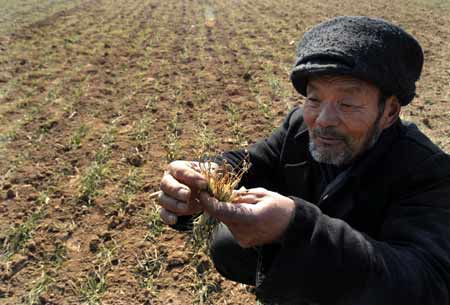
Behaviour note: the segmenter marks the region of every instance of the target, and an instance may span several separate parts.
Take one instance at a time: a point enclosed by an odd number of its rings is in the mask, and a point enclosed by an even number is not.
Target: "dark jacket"
[[[241,182],[247,187],[264,187],[293,198],[296,204],[296,213],[281,243],[261,247],[257,278],[257,293],[261,299],[279,304],[299,304],[418,305],[448,305],[450,296],[450,157],[435,145],[412,124],[406,125],[399,120],[383,133],[376,145],[347,170],[340,174],[324,191],[320,186],[324,178],[319,164],[313,160],[308,150],[309,136],[303,121],[301,107],[290,112],[282,125],[268,138],[252,146],[249,150],[252,167]],[[223,157],[236,166],[245,155],[243,151],[226,152]]]

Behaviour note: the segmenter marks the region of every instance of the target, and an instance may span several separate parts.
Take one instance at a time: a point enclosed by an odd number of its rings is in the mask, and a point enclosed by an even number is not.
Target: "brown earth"
[[[425,65],[416,100],[403,110],[403,118],[413,121],[444,150],[450,152],[450,20],[448,6],[440,2],[388,1],[362,1],[220,0],[84,0],[31,23],[17,22],[23,26],[0,36],[0,304],[256,304],[251,288],[228,281],[216,273],[207,258],[193,249],[188,234],[177,232],[161,225],[149,194],[157,190],[161,175],[169,159],[193,159],[205,152],[213,153],[248,144],[270,133],[290,107],[303,101],[289,84],[288,73],[294,57],[295,43],[308,28],[324,19],[339,15],[364,15],[382,17],[402,26],[416,36],[425,49]]]

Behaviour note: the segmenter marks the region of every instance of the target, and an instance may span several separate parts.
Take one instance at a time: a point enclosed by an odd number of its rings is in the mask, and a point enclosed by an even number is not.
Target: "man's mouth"
[[[343,139],[341,138],[332,137],[316,136],[316,140],[318,140],[321,144],[330,145],[334,145],[339,144],[343,142]]]

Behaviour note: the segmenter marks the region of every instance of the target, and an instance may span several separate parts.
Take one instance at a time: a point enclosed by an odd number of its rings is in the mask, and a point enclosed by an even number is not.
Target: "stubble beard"
[[[359,150],[355,147],[353,138],[341,134],[331,127],[321,128],[317,128],[309,131],[310,138],[309,143],[309,150],[314,160],[320,163],[330,164],[336,166],[341,166],[349,164],[357,157],[374,146],[380,137],[382,131],[379,125],[379,121],[377,118],[363,144]],[[341,139],[344,145],[343,148],[339,147],[335,148],[332,145],[320,147],[314,143],[313,138],[317,138],[319,136],[333,137]]]

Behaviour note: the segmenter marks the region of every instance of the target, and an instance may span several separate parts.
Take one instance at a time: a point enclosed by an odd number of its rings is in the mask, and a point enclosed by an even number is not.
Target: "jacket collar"
[[[399,136],[401,132],[402,128],[402,124],[400,118],[391,126],[383,131],[379,139],[373,147],[367,151],[359,158],[355,162],[352,166],[352,170],[350,171],[350,175],[354,177],[359,177],[365,172],[369,171],[379,164],[379,160],[384,157],[387,152],[392,148],[392,145]]]

